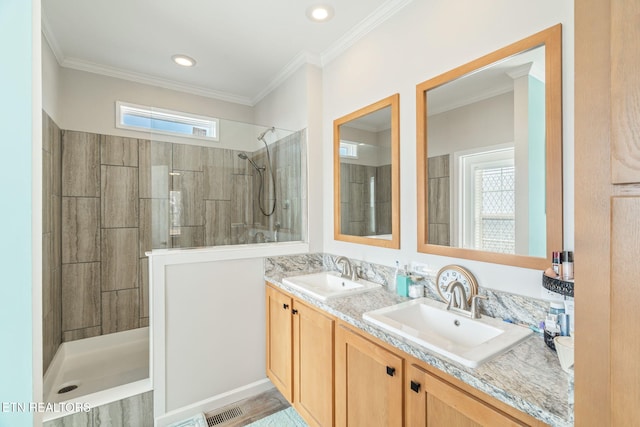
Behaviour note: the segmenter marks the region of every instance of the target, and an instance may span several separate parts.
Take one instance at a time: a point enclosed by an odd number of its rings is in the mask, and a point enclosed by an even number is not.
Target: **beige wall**
[[[489,3],[466,0],[455,0],[447,2],[412,2],[365,36],[323,68],[323,159],[325,173],[329,173],[332,157],[332,124],[333,120],[395,93],[400,93],[401,250],[393,250],[335,241],[333,237],[333,187],[325,184],[323,196],[324,206],[324,252],[340,254],[390,266],[398,259],[401,263],[416,261],[428,264],[435,271],[447,264],[453,263],[465,266],[475,274],[481,286],[537,297],[541,297],[540,271],[417,253],[416,126],[416,85],[426,80],[558,23],[563,24],[563,133],[565,249],[572,250],[573,244],[573,2],[508,0],[496,0]]]

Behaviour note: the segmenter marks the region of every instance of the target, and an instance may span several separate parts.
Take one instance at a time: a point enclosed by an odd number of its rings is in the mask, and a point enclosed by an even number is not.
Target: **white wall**
[[[42,104],[43,108],[53,120],[57,124],[59,124],[60,114],[60,89],[61,85],[60,74],[60,68],[54,55],[46,39],[43,35],[41,38],[42,54]]]
[[[265,378],[266,368],[264,354],[266,354],[265,315],[265,287],[262,278],[262,257],[253,259],[174,265],[167,265],[166,270],[165,295],[166,343],[166,410],[171,411]]]
[[[324,134],[323,157],[325,165],[330,165],[332,157],[331,138],[333,120],[397,92],[400,93],[401,195],[401,250],[392,250],[333,241],[333,189],[331,185],[324,186],[324,251],[392,266],[397,259],[402,263],[417,261],[428,263],[435,270],[451,262],[467,266],[477,277],[481,286],[539,297],[541,293],[541,280],[539,271],[417,253],[416,182],[416,103],[415,86],[419,83],[558,23],[563,23],[564,197],[565,249],[573,249],[573,30],[573,1],[544,0],[533,2],[526,0],[494,0],[483,2],[471,0],[453,0],[449,1],[414,1],[387,21],[364,37],[323,69],[323,124]],[[330,166],[325,166],[325,173],[330,174]]]
[[[141,138],[141,133],[115,127],[115,101],[120,101],[220,118],[249,123],[253,123],[253,111],[251,107],[163,88],[66,68],[60,68],[60,114],[57,123],[62,129]],[[155,135],[153,139],[184,143],[184,138]]]
[[[333,174],[330,168],[327,172],[323,166],[322,155],[324,142],[322,128],[322,71],[316,66],[307,64],[302,66],[290,77],[255,105],[254,122],[291,130],[307,129],[307,158],[308,200],[307,204],[308,230],[308,239],[311,252],[317,252],[322,251],[323,234],[323,200],[321,196],[324,181]]]

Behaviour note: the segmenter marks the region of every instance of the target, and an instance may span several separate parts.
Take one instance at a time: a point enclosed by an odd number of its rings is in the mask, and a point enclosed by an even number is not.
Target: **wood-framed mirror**
[[[398,249],[400,246],[400,212],[399,139],[399,94],[395,94],[337,119],[333,122],[334,150],[334,240]]]
[[[562,250],[563,235],[562,176],[562,66],[561,25],[559,24],[416,85],[417,111],[418,245],[419,252],[542,270],[551,265],[551,251]]]

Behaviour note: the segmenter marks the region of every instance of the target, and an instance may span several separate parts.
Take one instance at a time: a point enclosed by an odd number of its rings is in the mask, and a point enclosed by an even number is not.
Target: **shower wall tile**
[[[179,174],[172,177],[172,191],[180,191],[181,204],[180,221],[180,226],[186,227],[193,226],[204,226],[203,176],[203,172],[193,172],[180,170],[175,172]]]
[[[433,244],[446,246],[450,246],[450,231],[449,224],[429,224],[428,229],[428,239],[430,244]]]
[[[205,215],[206,219],[205,226],[205,246],[215,246],[231,244],[231,203],[228,201],[211,201],[207,200],[205,203]]]
[[[173,148],[173,167],[175,170],[186,171],[196,171],[201,172],[203,169],[203,155],[204,147],[184,144],[172,144]]]
[[[140,328],[144,327],[148,327],[150,325],[149,321],[149,317],[141,317],[140,319],[139,326]]]
[[[138,262],[140,263],[139,270],[140,301],[140,318],[148,318],[150,310],[149,307],[149,262],[148,258],[143,258]]]
[[[428,177],[432,178],[450,177],[449,168],[449,154],[444,155],[433,157],[428,158]]]
[[[102,228],[125,227],[138,227],[138,207],[139,203],[138,188],[138,169],[130,167],[108,166],[101,166],[101,197],[102,205],[101,214]]]
[[[63,226],[62,225],[62,197],[58,195],[52,195],[52,222],[51,226],[52,236],[52,256],[54,268],[60,269],[62,262],[61,255]]]
[[[42,109],[42,150],[48,152],[52,152],[52,144],[51,131],[52,133],[51,125],[53,121],[51,119],[46,112]]]
[[[62,266],[62,330],[64,331],[83,328],[92,326],[96,326],[100,324],[100,263],[79,263],[75,264],[66,264]]]
[[[139,327],[139,289],[126,289],[116,291],[102,292],[102,333],[106,334],[133,329]]]
[[[62,196],[62,132],[54,121],[49,118],[49,129],[50,131],[48,136],[51,140],[52,166],[52,173],[51,178],[53,195]]]
[[[62,227],[63,231],[62,236],[62,263],[95,262],[100,262],[100,198],[63,197],[62,202]]]
[[[444,178],[428,179],[428,222],[431,224],[435,223],[444,224],[448,224],[450,220],[449,218],[450,210],[450,200],[449,177]]]
[[[42,178],[43,176],[42,185],[42,232],[47,233],[51,232],[52,226],[52,199],[53,193],[51,176],[52,178],[52,154],[47,151],[42,151]]]
[[[102,229],[101,243],[102,263],[102,291],[110,291],[123,289],[138,288],[138,249],[139,245],[137,228],[119,228],[117,229]]]
[[[231,232],[230,230],[231,238],[231,244],[233,245],[250,243],[247,231],[247,225],[239,223],[241,224],[235,223],[237,224],[231,224]]]
[[[94,326],[96,327],[91,327],[73,330],[63,332],[63,342],[67,342],[72,341],[99,336],[102,334],[102,326]]]
[[[171,143],[145,140],[139,140],[139,194],[141,198],[168,198],[170,182],[170,177],[169,173],[173,170],[172,153]]]
[[[165,249],[170,247],[169,224],[169,201],[165,199],[140,199],[140,215],[139,226],[140,234],[139,257],[146,257],[145,252],[155,249]]]
[[[232,180],[231,217],[231,223],[253,224],[253,204],[252,176],[248,175],[233,175]]]
[[[99,197],[100,193],[100,164],[99,135],[84,132],[68,131],[64,131],[62,143],[62,195],[69,196]]]
[[[195,226],[193,227],[179,227],[180,234],[174,235],[172,237],[172,247],[186,248],[199,247],[204,247],[204,226]]]
[[[100,135],[101,153],[101,164],[106,165],[125,166],[138,167],[138,139],[106,135]]]
[[[93,416],[92,412],[96,409],[93,409],[89,412],[80,412],[76,413],[52,420],[43,423],[43,427],[94,427]]]
[[[94,427],[101,426],[112,426],[151,427],[154,425],[153,410],[153,392],[150,391],[145,393],[98,407],[92,410],[93,420]]]
[[[209,200],[231,200],[231,188],[233,168],[233,158],[235,151],[225,149],[211,148],[204,148],[205,155],[203,168],[204,172],[204,199]]]
[[[391,202],[391,165],[384,165],[376,168],[376,202]]]

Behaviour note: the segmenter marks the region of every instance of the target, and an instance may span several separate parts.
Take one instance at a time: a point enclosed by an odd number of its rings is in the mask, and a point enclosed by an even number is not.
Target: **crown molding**
[[[321,66],[327,65],[363,37],[403,8],[414,0],[389,0],[383,4],[343,36],[329,48],[321,54]]]
[[[252,98],[214,90],[207,88],[178,82],[171,80],[108,66],[76,58],[65,56],[50,28],[45,15],[42,18],[42,33],[49,44],[60,66],[63,67],[102,75],[202,96],[249,106],[254,106],[289,78],[302,66],[308,64],[321,68],[330,62],[375,28],[414,0],[388,0],[320,55],[313,54],[305,51],[301,52],[286,65],[282,69],[265,88]]]
[[[141,73],[132,72],[114,67],[111,67],[75,58],[66,58],[59,64],[63,67],[102,75],[131,81],[183,92],[201,96],[235,103],[243,105],[252,106],[251,99],[247,97],[214,90],[194,85],[186,84]]]
[[[64,55],[56,38],[50,28],[50,25],[47,18],[44,12],[41,16],[41,30],[44,37],[52,51],[59,65],[61,65],[64,59]]]
[[[301,52],[284,67],[270,83],[251,100],[253,106],[259,102],[295,73],[301,66],[308,64],[321,67],[320,57],[305,51]]]

